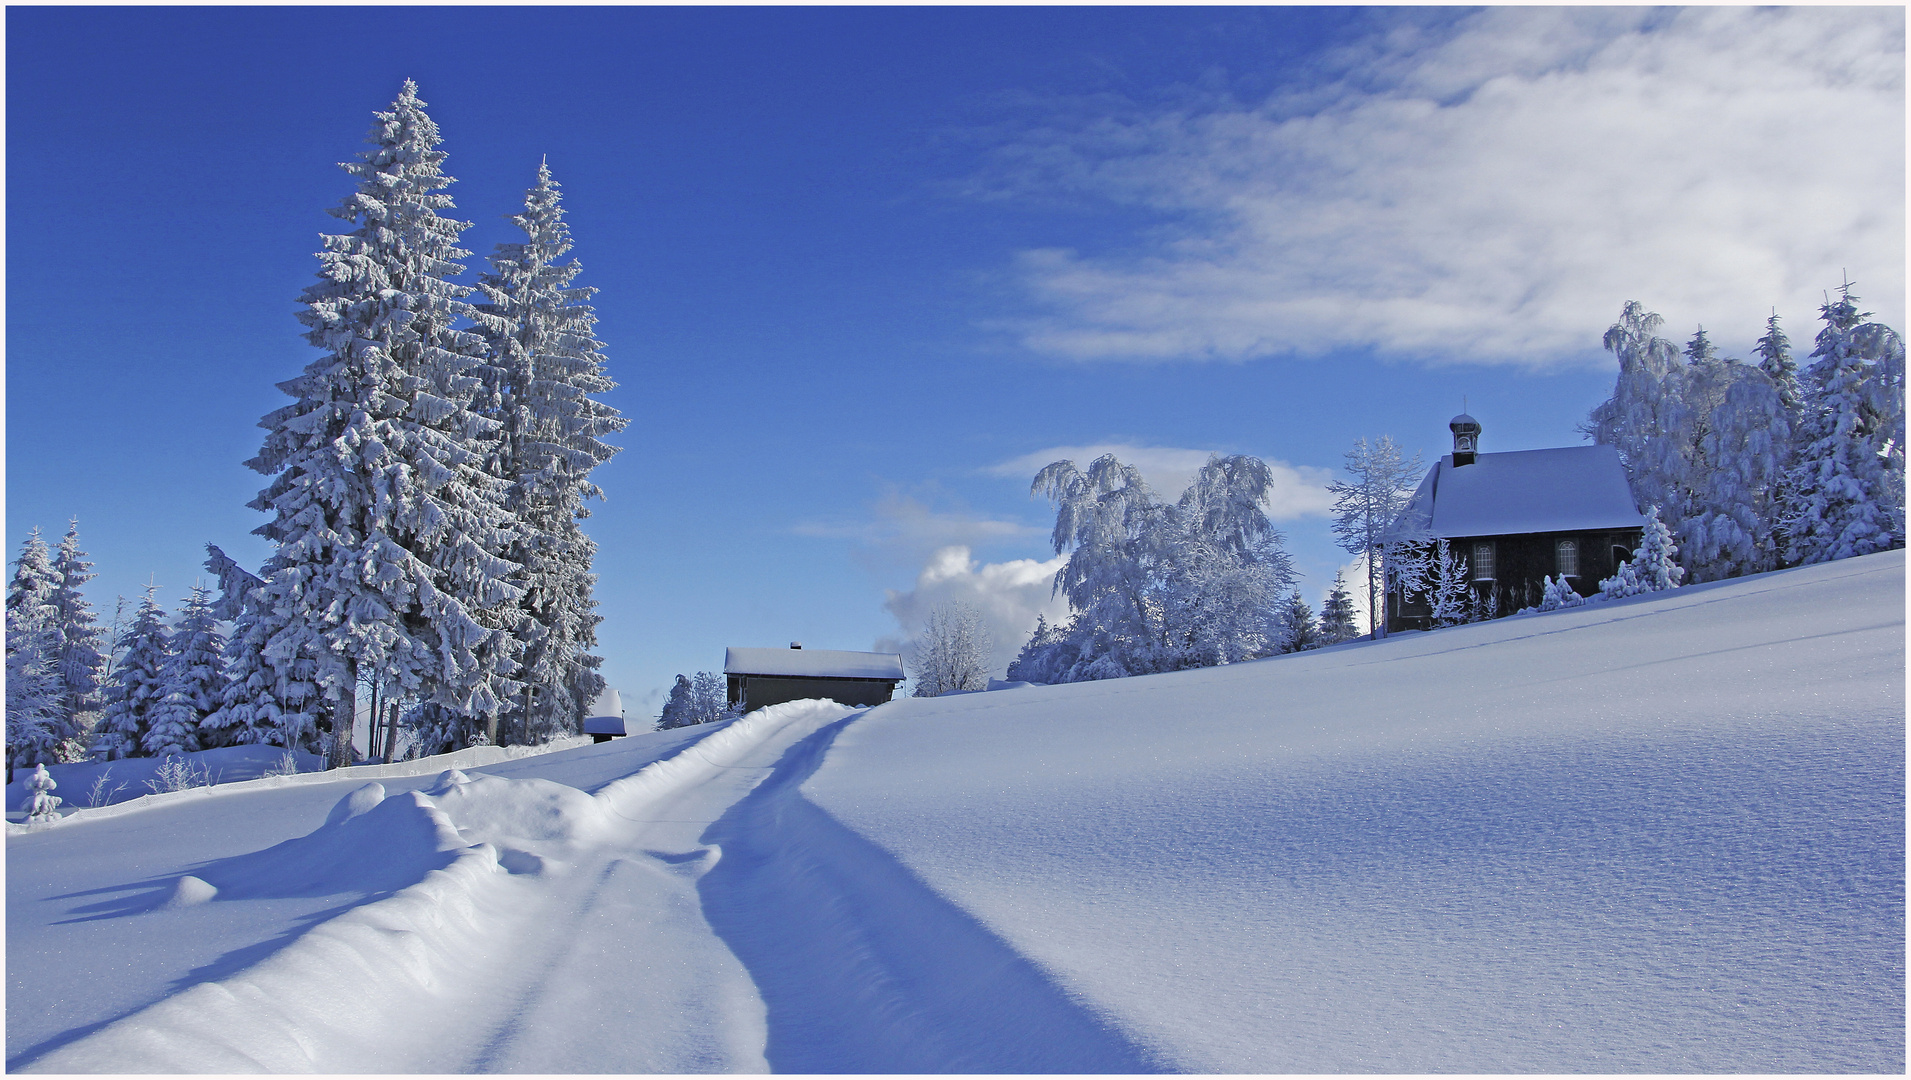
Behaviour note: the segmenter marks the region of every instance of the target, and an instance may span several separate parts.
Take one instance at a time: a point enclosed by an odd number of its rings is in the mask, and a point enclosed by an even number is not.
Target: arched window
[[[1561,577],[1579,577],[1579,556],[1576,539],[1562,539],[1557,542],[1556,549],[1557,571]]]
[[[1495,579],[1494,558],[1495,550],[1492,541],[1480,541],[1472,545],[1472,581],[1490,581]]]

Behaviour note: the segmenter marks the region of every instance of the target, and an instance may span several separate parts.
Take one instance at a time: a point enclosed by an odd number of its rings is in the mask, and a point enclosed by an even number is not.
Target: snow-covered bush
[[[190,788],[211,786],[210,773],[204,765],[196,764],[183,755],[168,755],[145,784],[155,793],[182,791]]]
[[[26,785],[32,793],[27,809],[29,822],[48,822],[58,819],[57,808],[63,801],[50,793],[58,786],[48,773],[44,763],[38,763]]]
[[[1580,606],[1588,602],[1587,598],[1578,595],[1563,574],[1556,580],[1549,576],[1545,580],[1543,596],[1536,610],[1546,612]]]
[[[103,769],[95,778],[88,792],[88,806],[94,808],[102,807],[110,804],[118,794],[128,786],[125,782],[110,786],[112,769]]]

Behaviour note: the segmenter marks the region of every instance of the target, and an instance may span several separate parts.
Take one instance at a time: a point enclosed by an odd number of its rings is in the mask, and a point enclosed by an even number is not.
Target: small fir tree
[[[1356,613],[1342,573],[1337,573],[1335,585],[1324,602],[1319,621],[1323,645],[1339,644],[1357,638],[1359,634]]]
[[[1294,590],[1288,597],[1283,607],[1282,618],[1284,633],[1280,652],[1291,653],[1319,648],[1323,644],[1321,632],[1315,622],[1313,612],[1298,590]]]
[[[217,707],[224,682],[222,659],[225,641],[212,614],[209,591],[196,585],[171,635],[171,655],[164,676],[164,695],[154,714],[144,743],[149,753],[158,756],[189,752],[219,744],[208,741],[229,729],[218,728],[202,729],[203,720]]]
[[[145,743],[154,713],[164,697],[166,668],[170,659],[169,638],[164,622],[165,614],[153,598],[157,587],[149,585],[128,635],[124,657],[117,666],[107,690],[107,705],[99,726],[111,760],[146,754]]]
[[[79,547],[77,520],[73,519],[53,561],[56,584],[53,601],[58,613],[56,627],[60,640],[60,676],[63,688],[65,713],[73,736],[92,730],[100,718],[103,702],[101,682],[107,667],[107,659],[100,649],[103,633],[81,588],[93,578],[92,565]]]

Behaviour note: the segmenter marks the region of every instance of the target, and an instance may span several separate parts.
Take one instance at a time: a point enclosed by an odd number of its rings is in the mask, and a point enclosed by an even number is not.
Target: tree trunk
[[[334,708],[333,731],[330,768],[343,768],[351,763],[351,741],[355,724],[357,671],[355,662],[348,662],[347,678]]]
[[[390,763],[395,752],[395,740],[400,714],[400,701],[392,700],[389,704],[389,714],[385,732],[385,741],[383,759],[385,763]]]

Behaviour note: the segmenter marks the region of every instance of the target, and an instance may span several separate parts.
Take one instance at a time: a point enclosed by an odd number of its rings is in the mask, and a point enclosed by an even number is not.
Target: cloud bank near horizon
[[[1669,335],[1683,339],[1701,322],[1726,351],[1744,354],[1775,306],[1796,342],[1809,342],[1823,292],[1848,272],[1881,320],[1903,329],[1905,207],[1904,10],[1897,7],[1765,9],[1493,8],[1447,21],[1411,14],[1339,58],[1325,87],[1247,105],[1215,93],[1154,107],[1098,99],[1090,109],[1064,107],[999,150],[996,193],[1082,196],[1139,211],[1158,224],[1100,252],[1037,247],[1019,252],[1014,268],[1038,314],[1013,327],[1025,346],[1060,359],[1147,362],[1313,356],[1348,347],[1434,364],[1475,363],[1543,368],[1603,361],[1598,338],[1630,298],[1666,315]]]

